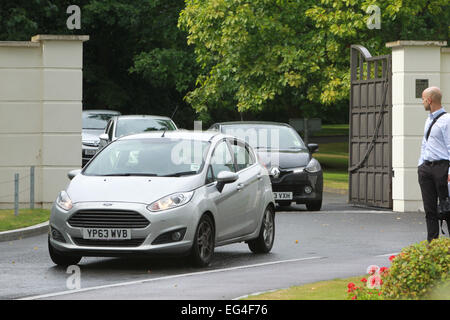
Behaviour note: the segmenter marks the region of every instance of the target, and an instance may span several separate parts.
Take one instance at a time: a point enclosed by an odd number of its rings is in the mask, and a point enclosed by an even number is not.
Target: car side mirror
[[[217,184],[216,186],[220,193],[221,192],[222,192],[224,185],[226,184],[235,182],[239,177],[240,176],[236,173],[227,171],[221,171],[217,176],[216,181],[217,179]]]
[[[319,147],[318,144],[312,143],[311,143],[307,145],[307,147],[309,151],[311,154],[317,151],[318,151]]]
[[[77,175],[81,173],[81,169],[78,169],[70,171],[67,175],[70,180],[71,180]]]
[[[100,135],[99,138],[100,140],[104,140],[102,141],[108,142],[109,138],[108,134],[104,133]]]
[[[99,145],[101,148],[107,145],[109,141],[109,137],[107,133],[104,133],[99,136],[99,141],[100,139]]]

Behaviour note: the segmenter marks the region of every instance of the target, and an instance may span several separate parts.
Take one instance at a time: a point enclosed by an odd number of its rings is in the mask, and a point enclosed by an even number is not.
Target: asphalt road
[[[67,290],[66,280],[71,276],[64,268],[54,266],[48,256],[47,247],[47,236],[43,235],[11,242],[0,242],[0,299],[36,298],[49,299],[232,299],[253,293],[323,280],[364,274],[368,265],[389,266],[389,256],[400,251],[402,247],[426,239],[424,213],[401,213],[353,207],[346,204],[346,196],[326,193],[322,212],[307,212],[304,206],[298,205],[287,211],[278,211],[276,215],[276,235],[274,247],[269,255],[253,255],[244,243],[231,245],[217,248],[212,264],[207,269],[196,269],[189,266],[185,260],[177,258],[126,259],[112,258],[83,258],[79,265],[81,273],[81,290]]]

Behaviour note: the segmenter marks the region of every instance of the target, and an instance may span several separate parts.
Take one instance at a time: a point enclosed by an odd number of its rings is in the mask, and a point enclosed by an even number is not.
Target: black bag
[[[448,225],[450,218],[450,198],[448,197],[443,201],[439,201],[438,210],[437,214],[439,221],[441,230],[444,235],[445,233],[442,227],[442,221],[446,220]]]

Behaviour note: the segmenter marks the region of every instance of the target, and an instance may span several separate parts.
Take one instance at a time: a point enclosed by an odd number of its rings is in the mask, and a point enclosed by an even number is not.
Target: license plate
[[[83,231],[83,239],[102,240],[118,240],[131,239],[131,230],[129,229],[112,229],[90,228],[84,228]]]
[[[291,192],[273,192],[274,199],[277,200],[292,200],[293,196],[293,193]]]
[[[92,156],[96,154],[96,150],[94,149],[85,149],[85,154],[89,156]]]

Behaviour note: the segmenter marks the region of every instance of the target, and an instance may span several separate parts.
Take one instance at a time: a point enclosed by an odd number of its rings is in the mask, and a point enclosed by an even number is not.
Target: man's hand
[[[448,182],[450,182],[450,173],[448,176]]]

